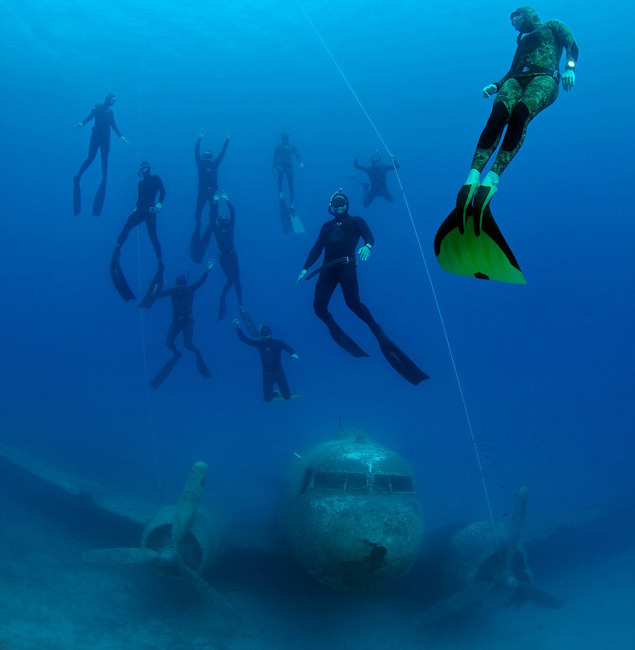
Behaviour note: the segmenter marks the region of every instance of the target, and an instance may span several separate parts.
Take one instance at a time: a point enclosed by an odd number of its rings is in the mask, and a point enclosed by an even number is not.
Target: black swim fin
[[[334,341],[350,354],[357,358],[368,357],[369,355],[360,347],[356,344],[354,340],[347,335],[334,321],[333,323],[329,325],[329,332]]]
[[[286,234],[294,232],[290,211],[284,199],[279,199],[279,209],[280,219],[283,231]]]
[[[240,315],[242,320],[250,336],[257,339],[259,338],[259,331],[249,314],[243,309],[240,309]]]
[[[130,288],[121,269],[119,261],[119,256],[116,252],[113,256],[110,267],[111,278],[116,289],[125,302],[136,299],[135,295]]]
[[[151,381],[150,384],[155,391],[163,382],[168,376],[171,372],[181,356],[181,352],[176,352],[173,357],[168,360],[157,374]]]
[[[106,187],[106,180],[103,180],[100,185],[95,195],[93,204],[92,213],[93,216],[101,216],[102,211],[105,197]]]
[[[211,224],[205,231],[201,237],[200,232],[200,222],[195,229],[190,242],[190,256],[193,261],[197,263],[201,263],[204,257],[210,241],[212,230]]]
[[[382,329],[376,336],[382,352],[386,359],[395,370],[403,377],[413,385],[417,385],[422,381],[430,378],[391,340],[387,336]]]
[[[227,310],[226,303],[225,295],[221,295],[219,303],[219,310],[218,314],[217,321],[220,321],[224,319]]]
[[[212,378],[212,375],[205,363],[200,352],[196,356],[196,360],[197,368],[201,376],[208,378]]]
[[[81,212],[81,194],[80,183],[79,179],[76,175],[73,179],[74,188],[73,189],[74,216],[78,216]]]
[[[139,307],[150,309],[158,297],[164,285],[163,275],[164,267],[162,263],[160,263],[157,271],[151,282],[147,292],[143,299],[139,304]]]

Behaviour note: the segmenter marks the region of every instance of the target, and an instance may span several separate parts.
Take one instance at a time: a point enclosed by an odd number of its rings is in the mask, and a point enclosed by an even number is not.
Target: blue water
[[[425,257],[424,264],[395,175],[388,176],[395,201],[361,209],[361,188],[349,179],[355,151],[366,159],[383,145],[296,1],[170,2],[166,0],[117,2],[24,0],[4,8],[0,28],[2,156],[0,270],[3,280],[1,347],[3,374],[0,413],[3,440],[76,471],[155,501],[173,501],[193,460],[204,459],[211,465],[205,498],[231,521],[271,520],[285,471],[297,453],[337,434],[339,425],[357,428],[403,455],[413,465],[429,528],[455,520],[487,517],[488,507],[467,421],[426,269],[427,263],[462,385],[495,519],[505,518],[521,485],[530,488],[529,527],[538,530],[633,502],[633,433],[634,215],[631,200],[634,138],[628,119],[635,95],[628,73],[635,49],[626,27],[635,15],[631,4],[553,2],[537,8],[544,20],[559,17],[571,27],[581,50],[576,87],[531,123],[525,145],[502,178],[492,209],[526,276],[527,287],[471,280],[443,273],[435,261],[431,243],[468,171],[474,147],[491,108],[480,89],[506,73],[516,45],[507,2],[416,2],[306,1],[304,7],[400,166],[400,176]],[[237,340],[230,322],[238,313],[232,291],[226,321],[216,323],[217,302],[224,280],[218,264],[196,297],[194,337],[215,378],[202,380],[187,352],[158,392],[146,385],[170,355],[163,342],[172,314],[167,300],[147,312],[119,299],[107,271],[113,246],[135,200],[137,162],[148,159],[168,190],[158,224],[169,284],[178,273],[202,272],[188,257],[197,183],[192,151],[199,128],[207,129],[203,145],[218,154],[226,129],[233,135],[218,178],[237,208],[236,242],[247,310],[298,351],[299,360],[283,359],[291,388],[305,397],[286,403],[262,403],[258,355]],[[372,356],[354,360],[333,343],[312,310],[312,285],[295,286],[296,277],[327,213],[328,196],[343,186],[377,238],[370,261],[359,270],[361,297],[386,331],[432,378],[414,388],[388,367],[367,327],[349,313],[338,294],[331,305],[336,319]],[[117,94],[116,121],[130,146],[113,136],[106,204],[101,218],[90,217],[90,202],[99,182],[99,159],[82,178],[84,212],[72,217],[72,178],[86,154],[91,127],[72,129],[108,91]],[[307,235],[282,234],[270,161],[283,129],[301,152],[306,168],[296,171],[296,206]],[[142,295],[155,270],[154,255],[143,226],[132,233],[122,252],[122,266],[135,292]]]

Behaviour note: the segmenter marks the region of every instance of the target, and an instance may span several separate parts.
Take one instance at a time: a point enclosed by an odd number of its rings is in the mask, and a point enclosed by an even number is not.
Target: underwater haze
[[[593,540],[565,537],[543,557],[532,558],[537,583],[564,598],[563,609],[497,607],[488,617],[430,633],[413,622],[422,598],[416,572],[387,591],[333,596],[307,578],[291,599],[285,579],[304,580],[290,557],[280,580],[253,567],[257,589],[242,575],[237,587],[227,565],[219,588],[262,632],[238,634],[214,623],[195,595],[135,568],[85,568],[80,555],[91,547],[133,545],[110,529],[107,540],[75,518],[5,480],[0,522],[0,648],[368,648],[629,648],[635,639],[631,613],[635,604],[634,435],[635,216],[631,200],[635,138],[627,122],[635,97],[629,66],[635,54],[630,29],[635,13],[632,3],[546,2],[535,6],[543,21],[556,18],[569,25],[580,48],[575,87],[531,121],[523,147],[502,177],[491,209],[527,280],[526,286],[463,278],[440,270],[432,246],[436,231],[453,208],[493,102],[482,97],[482,88],[507,73],[517,44],[508,16],[517,6],[497,0],[455,2],[290,0],[127,0],[9,0],[0,17],[2,159],[0,268],[2,277],[0,443],[107,487],[159,504],[175,502],[195,460],[210,465],[203,500],[233,525],[265,530],[275,524],[276,505],[295,455],[353,428],[402,455],[414,470],[427,532],[452,522],[485,519],[508,522],[518,488],[529,488],[525,536],[537,539],[562,528],[587,525]],[[228,316],[217,322],[218,301],[225,280],[213,239],[205,257],[217,262],[194,300],[194,339],[213,376],[203,379],[179,335],[180,362],[156,391],[148,383],[172,354],[164,344],[171,317],[170,301],[159,299],[149,311],[120,299],[108,271],[116,239],[136,202],[138,163],[148,160],[168,192],[156,222],[169,287],[180,273],[197,280],[204,268],[188,256],[198,186],[193,149],[200,128],[206,129],[202,147],[218,155],[227,130],[232,136],[217,177],[236,209],[235,242],[247,312],[299,353],[282,361],[292,391],[302,398],[264,403],[258,353],[238,341],[231,320],[240,316],[233,288],[227,296]],[[431,377],[415,387],[390,368],[368,328],[348,310],[338,288],[330,305],[335,319],[371,356],[357,360],[336,345],[313,311],[314,280],[295,286],[299,272],[328,214],[329,197],[340,187],[351,199],[351,213],[366,219],[376,239],[369,261],[357,268],[361,298],[390,337]],[[106,198],[101,217],[89,209],[100,181],[100,155],[82,177],[83,213],[73,217],[73,178],[87,153],[92,123],[73,129],[108,92],[116,94],[115,120],[128,145],[112,133]],[[306,234],[286,234],[281,227],[272,159],[284,130],[302,155],[304,169],[295,164],[296,206]],[[121,265],[136,296],[143,296],[157,268],[144,224],[132,231],[121,252]],[[387,180],[395,200],[362,207],[362,174],[352,166],[357,151],[365,165],[375,152],[401,165]]]

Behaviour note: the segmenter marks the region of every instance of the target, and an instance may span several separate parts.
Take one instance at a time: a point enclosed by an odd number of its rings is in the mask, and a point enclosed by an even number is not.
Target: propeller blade
[[[107,549],[102,549],[87,551],[82,555],[84,562],[91,564],[124,564],[151,563],[157,561],[160,556],[157,552],[146,548],[111,548]]]
[[[206,581],[198,574],[190,568],[179,558],[179,566],[184,575],[190,580],[198,592],[205,601],[207,603],[215,608],[224,616],[229,620],[240,621],[240,617],[236,614],[227,601]]]
[[[463,590],[451,595],[419,613],[416,617],[417,623],[428,624],[433,623],[453,614],[455,614],[470,606],[479,602],[493,590],[497,586],[495,581],[476,583]]]
[[[194,464],[184,489],[179,503],[176,510],[174,520],[172,526],[172,534],[171,545],[176,548],[183,539],[188,531],[197,508],[205,482],[207,470],[207,464],[201,461]]]

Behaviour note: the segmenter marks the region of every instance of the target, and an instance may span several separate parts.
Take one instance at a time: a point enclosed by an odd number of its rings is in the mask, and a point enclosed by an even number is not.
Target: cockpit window
[[[327,489],[345,492],[360,493],[378,492],[390,494],[406,492],[415,492],[414,479],[409,475],[375,474],[318,470],[308,469],[303,479],[300,490],[301,495],[312,489]]]

